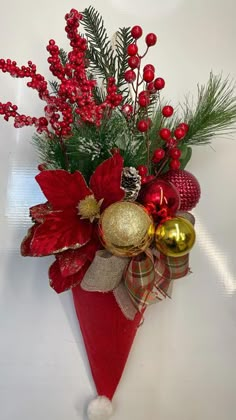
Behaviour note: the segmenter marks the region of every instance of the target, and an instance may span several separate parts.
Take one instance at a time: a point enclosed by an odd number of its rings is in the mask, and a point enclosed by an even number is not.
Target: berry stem
[[[139,84],[140,72],[140,68],[141,66],[138,67],[138,68],[136,84],[136,88],[134,88],[135,95],[134,102],[134,106],[133,115],[135,118],[137,105],[138,99],[138,90]],[[136,122],[134,117],[134,119],[134,127],[135,129],[135,124]],[[140,60],[140,65],[141,63],[141,58]]]
[[[159,169],[155,172],[157,178],[159,175],[160,175],[163,169],[167,163],[168,161],[168,157],[166,157],[162,163]]]

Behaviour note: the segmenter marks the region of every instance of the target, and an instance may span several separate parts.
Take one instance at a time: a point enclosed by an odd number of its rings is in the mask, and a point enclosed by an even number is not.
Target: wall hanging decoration
[[[45,201],[30,208],[31,226],[21,245],[22,256],[40,257],[54,255],[55,259],[49,269],[50,286],[58,293],[69,291],[73,294],[74,304],[98,396],[88,407],[88,419],[106,419],[112,415],[112,398],[118,385],[137,331],[141,323],[145,329],[145,312],[148,306],[171,296],[174,281],[189,274],[189,254],[195,242],[194,218],[190,212],[200,200],[200,187],[196,177],[185,169],[192,155],[192,146],[209,143],[214,136],[229,133],[236,121],[236,99],[231,81],[211,74],[206,85],[198,88],[198,96],[194,104],[186,101],[178,113],[162,96],[166,81],[147,60],[149,49],[156,45],[158,39],[155,33],[144,34],[140,26],[119,29],[110,42],[101,15],[91,6],[81,13],[73,8],[65,17],[66,23],[65,30],[69,42],[68,53],[61,49],[52,38],[47,45],[49,67],[53,78],[48,83],[31,61],[21,66],[9,59],[0,59],[0,70],[16,78],[26,79],[28,87],[35,90],[44,104],[44,114],[39,117],[24,115],[12,102],[0,103],[0,113],[6,121],[13,121],[14,127],[35,126],[34,143],[40,158],[36,180],[45,197]]]

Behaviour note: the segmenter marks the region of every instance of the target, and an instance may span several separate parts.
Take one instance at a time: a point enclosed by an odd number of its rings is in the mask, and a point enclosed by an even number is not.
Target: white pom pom
[[[89,403],[87,412],[89,420],[105,420],[110,418],[113,412],[113,409],[111,401],[106,397],[104,396],[98,396],[97,398],[93,400]]]

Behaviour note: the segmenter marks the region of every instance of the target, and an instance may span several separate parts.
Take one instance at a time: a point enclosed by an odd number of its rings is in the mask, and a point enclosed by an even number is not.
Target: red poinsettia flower
[[[89,187],[85,181],[82,174],[78,171],[72,174],[64,170],[45,170],[35,177],[48,201],[49,202],[35,206],[30,209],[30,214],[35,223],[22,243],[21,251],[24,256],[44,256],[56,253],[56,260],[50,268],[49,273],[52,287],[59,292],[76,284],[81,280],[86,270],[92,261],[97,250],[101,247],[96,232],[96,224],[92,223],[107,206],[124,198],[124,191],[121,187],[121,178],[123,166],[123,158],[117,153],[97,167],[90,180]]]

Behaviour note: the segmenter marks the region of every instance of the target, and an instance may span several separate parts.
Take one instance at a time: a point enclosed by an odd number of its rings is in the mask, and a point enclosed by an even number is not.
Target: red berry
[[[115,147],[110,150],[110,151],[113,156],[117,154],[120,154],[120,149],[116,147]]]
[[[165,83],[164,79],[159,77],[160,78],[156,78],[154,81],[154,86],[156,90],[160,90],[164,88],[165,87]]]
[[[185,137],[186,133],[186,131],[182,128],[176,128],[176,131],[175,129],[174,134],[176,138],[177,139],[179,140]]]
[[[170,130],[166,128],[162,128],[159,133],[161,138],[164,140],[166,140],[170,139],[171,135],[171,131]]]
[[[145,40],[148,47],[153,46],[156,44],[157,40],[157,36],[154,33],[150,33],[146,36]]]
[[[174,110],[172,106],[164,106],[162,110],[162,112],[163,116],[167,118],[173,115]]]
[[[170,149],[170,157],[173,159],[179,159],[181,156],[181,152],[178,148],[174,147],[175,148]]]
[[[142,177],[147,175],[148,171],[148,170],[147,166],[143,165],[139,165],[137,168],[138,171],[140,176]]]
[[[138,50],[138,49],[137,45],[133,43],[133,44],[128,45],[127,49],[127,53],[129,56],[133,56],[137,54]]]
[[[140,120],[137,125],[137,129],[141,132],[146,132],[149,128],[149,123],[145,120]]]
[[[155,176],[153,175],[149,175],[144,177],[143,177],[141,181],[142,184],[144,184],[151,181],[155,179]]]
[[[140,95],[138,101],[140,106],[143,107],[147,107],[150,103],[150,99],[146,96],[142,95],[141,97]]]
[[[122,113],[128,118],[130,117],[133,111],[133,109],[132,105],[128,104],[124,104],[121,109]]]
[[[38,165],[38,169],[40,172],[47,169],[47,167],[45,163],[40,164]]]
[[[136,75],[134,71],[132,70],[127,70],[124,75],[125,80],[129,83],[131,83],[136,79]]]
[[[131,30],[131,34],[134,39],[137,39],[141,37],[143,32],[142,28],[139,26],[138,25],[134,26]]]
[[[151,70],[145,70],[143,73],[143,77],[144,81],[148,82],[152,82],[154,78],[154,76],[155,76],[153,71]]]
[[[185,130],[186,134],[187,133],[189,129],[189,125],[185,123],[180,123],[182,124],[179,124],[178,128],[183,128],[181,129]]]
[[[141,91],[143,92],[140,92],[138,100],[140,106],[143,107],[147,107],[150,103],[149,92],[145,91]]]
[[[154,151],[152,159],[153,163],[157,163],[164,158],[165,154],[165,151],[163,149],[159,148],[160,149],[157,149]]]
[[[177,146],[177,140],[174,138],[169,138],[166,142],[166,144],[168,148],[172,148]]]
[[[152,64],[148,64],[144,66],[143,71],[144,73],[146,70],[150,70],[155,73],[155,68]]]
[[[170,161],[170,168],[173,170],[178,170],[180,168],[181,164],[179,160],[175,159],[174,159]]]
[[[154,94],[156,91],[155,87],[154,86],[154,82],[150,82],[147,87],[147,88],[149,92]]]
[[[140,60],[139,57],[135,56],[130,56],[128,60],[128,65],[133,69],[137,68],[137,66],[138,68],[140,64]]]

